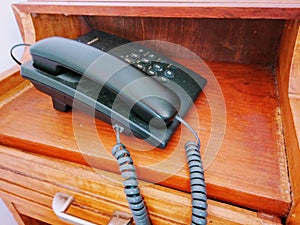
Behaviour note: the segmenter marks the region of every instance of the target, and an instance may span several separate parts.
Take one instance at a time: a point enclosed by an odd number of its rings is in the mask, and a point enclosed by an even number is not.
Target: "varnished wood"
[[[21,12],[23,11],[16,7],[12,7],[17,23],[23,39],[24,43],[29,44],[30,44],[34,43],[36,39],[35,37],[34,26],[32,20],[31,14],[27,12]],[[29,57],[28,56],[28,54],[24,54],[24,57]],[[27,59],[29,58],[25,58]]]
[[[62,221],[57,218],[49,207],[46,207],[42,204],[38,204],[35,202],[14,194],[10,192],[6,192],[1,189],[0,192],[0,196],[8,198],[14,202],[15,206],[15,207],[19,212],[28,217],[34,219],[28,219],[29,223],[28,225],[31,225],[32,220],[33,222],[41,221],[40,223],[44,225],[44,221],[46,221],[50,224],[61,225],[68,225],[68,224]]]
[[[178,44],[191,50],[205,60],[260,64],[274,65],[277,54],[277,50],[283,25],[283,21],[277,20],[218,20],[204,19],[200,20],[194,19],[189,19],[143,18],[107,17],[91,17],[90,21],[94,24],[94,28],[118,35],[133,41],[144,40],[157,40],[166,41]],[[92,28],[87,28],[83,29],[84,25],[83,22],[79,23],[78,19],[82,19],[81,17],[61,15],[57,16],[41,14],[43,15],[37,15],[32,18],[35,28],[37,40],[50,36],[62,36],[70,38],[75,38],[84,33],[88,32]],[[193,40],[188,39],[189,33],[194,33]],[[48,21],[47,26],[39,26],[46,20]],[[56,26],[59,22],[60,26]]]
[[[213,61],[242,63],[251,64],[274,65],[277,57],[279,43],[284,23],[282,20],[251,20],[247,19],[243,20],[231,19],[204,19],[160,18],[122,17],[88,17],[94,28],[123,37],[132,41],[151,40],[157,40],[170,42],[184,47],[190,50],[198,56],[205,60]],[[168,49],[170,55],[174,55],[172,49]]]
[[[299,21],[290,21],[286,23],[285,30],[282,40],[282,43],[279,60],[279,72],[278,70],[280,92],[281,108],[283,115],[284,134],[285,136],[288,165],[293,196],[293,202],[287,222],[290,224],[297,224],[300,219],[300,186],[299,188],[300,180],[300,176],[298,172],[300,165],[299,142],[299,102],[293,93],[295,93],[298,85],[293,83],[299,76],[299,70],[295,70],[299,63],[295,61],[299,56],[299,48],[297,47],[299,42]]]
[[[0,87],[1,85],[0,94],[0,102],[2,102],[6,101],[17,93],[21,91],[28,85],[28,81],[26,81],[22,78],[20,76],[19,71],[19,67],[17,66],[15,66],[10,69],[0,74]]]
[[[85,15],[110,16],[134,16],[157,17],[190,18],[248,18],[257,19],[261,18],[280,19],[299,19],[300,17],[299,13],[300,3],[294,0],[289,2],[273,1],[264,2],[260,1],[246,1],[242,2],[230,1],[183,1],[179,2],[173,1],[93,1],[51,1],[51,2],[43,0],[41,1],[30,1],[19,6],[25,11],[35,13],[52,13],[72,15],[75,12]]]
[[[122,190],[121,181],[118,175],[61,160],[54,159],[39,155],[32,154],[5,147],[0,147],[0,172],[1,176],[0,181],[0,196],[8,197],[15,202],[15,206],[20,213],[31,216],[36,219],[50,223],[60,225],[65,224],[57,218],[51,210],[51,202],[54,195],[58,190],[74,196],[75,200],[67,213],[87,219],[98,224],[106,224],[115,209],[127,212],[129,211],[124,194]],[[150,214],[153,225],[158,224],[162,225],[171,224],[189,224],[191,210],[189,194],[170,189],[153,184],[142,182],[140,180],[140,188]],[[275,219],[269,220],[258,217],[257,213],[209,200],[208,219],[208,223],[215,224],[260,224],[265,223],[273,225],[280,224],[279,218]],[[19,196],[27,196],[23,199]]]
[[[299,146],[300,136],[300,112],[299,108],[300,104],[299,105],[300,101],[300,97],[299,99],[300,96],[297,97],[299,98],[291,98],[290,100],[291,108],[291,112],[293,116],[293,120],[295,125],[295,132],[297,137],[298,143]]]
[[[21,216],[22,218],[25,223],[25,225],[50,225],[47,223],[45,223],[32,218],[28,216],[22,215]]]
[[[290,98],[299,98],[300,94],[300,72],[300,67],[299,63],[300,59],[300,30],[298,30],[297,37],[297,39],[295,43],[295,47],[293,49],[293,56],[291,64],[290,74],[289,81],[289,91],[288,91]]]
[[[266,20],[206,19],[158,18],[136,17],[87,17],[94,27],[88,27],[82,16],[68,15],[36,14],[31,18],[35,31],[35,37],[25,37],[25,42],[31,43],[49,36],[61,36],[73,39],[87,32],[93,28],[102,30],[128,39],[133,41],[148,40],[156,40],[165,41],[177,44],[190,50],[205,60],[213,61],[232,62],[252,64],[275,65],[278,52],[278,47],[284,23],[282,20]],[[20,10],[16,5],[15,10]],[[43,25],[46,20],[48,25]],[[194,35],[190,36],[191,32]]]
[[[39,40],[50,36],[48,35],[51,34],[51,36],[60,36],[69,38],[74,39],[83,33],[81,31],[81,25],[78,16],[74,16],[58,15],[54,16],[42,15],[37,15],[32,18],[34,26],[35,26],[36,40]],[[41,24],[45,24],[41,21],[45,21],[46,20],[48,21],[47,26],[40,26]],[[67,30],[66,32],[66,28],[68,28]]]
[[[286,217],[289,224],[296,224],[300,219],[299,175],[298,170],[300,166],[299,145],[299,89],[297,83],[299,79],[297,58],[299,54],[298,47],[294,48],[300,26],[296,20],[300,18],[298,1],[241,1],[237,2],[223,1],[212,2],[207,0],[189,2],[159,1],[155,2],[141,1],[67,1],[38,1],[32,0],[27,3],[15,4],[13,8],[24,40],[32,43],[47,36],[58,35],[73,38],[90,30],[80,15],[87,15],[95,27],[135,40],[159,37],[163,40],[174,42],[189,48],[207,60],[248,63],[248,66],[222,63],[211,63],[214,73],[223,74],[218,79],[226,100],[227,120],[225,139],[217,158],[206,172],[210,197],[223,201],[260,211],[258,218],[271,218],[275,215]],[[15,96],[14,101],[22,108],[13,107],[13,103],[5,104],[4,111],[0,121],[6,121],[0,141],[12,146],[57,158],[65,159],[95,167],[99,167],[118,172],[113,158],[107,157],[110,153],[110,148],[114,141],[111,128],[101,122],[77,120],[77,125],[80,129],[71,130],[68,125],[76,125],[69,114],[61,114],[54,110],[48,111],[51,103],[49,98],[40,94],[31,88],[20,96]],[[145,179],[164,178],[160,184],[188,191],[188,184],[186,167],[174,174],[164,170],[172,168],[173,164],[167,161],[167,167],[150,168],[146,167],[172,155],[170,150],[190,137],[177,141],[179,132],[188,132],[181,128],[175,136],[176,143],[165,151],[155,150],[140,152],[131,149],[137,162],[139,175],[149,175]],[[210,96],[216,96],[217,92],[206,92],[197,102],[199,108],[202,128],[201,135],[204,141],[202,151],[205,156],[208,144],[212,115]],[[37,215],[33,209],[42,206],[34,203],[32,209],[16,204],[17,209],[25,214],[34,214],[41,219],[47,219],[42,215]],[[87,137],[97,141],[103,135],[108,136],[103,146],[84,141]],[[191,36],[183,37],[176,34],[178,23],[185,26],[184,30]],[[25,201],[10,193],[1,192],[18,202]],[[265,19],[290,19],[283,28],[284,21],[270,21]],[[21,120],[35,118],[30,125],[24,125]],[[287,175],[287,167],[290,175],[292,199],[289,194],[289,181]],[[190,41],[194,30],[199,30],[198,38]],[[84,114],[76,112],[77,118],[91,119]],[[144,142],[136,140],[134,148],[144,146]],[[186,117],[194,125],[193,111]],[[252,62],[275,67],[251,66]],[[77,151],[85,146],[96,151]],[[282,39],[277,66],[278,43]],[[108,150],[98,155],[97,147]],[[215,214],[226,215],[223,207]],[[132,139],[124,137],[125,143],[132,143]],[[175,162],[182,162],[179,158],[184,158],[181,152]],[[216,40],[208,40],[209,35],[217,36]],[[234,32],[223,35],[230,27]],[[248,218],[237,213],[235,218]],[[175,25],[176,29],[168,28],[167,24]],[[273,71],[278,65],[278,77]],[[155,27],[154,36],[149,32]],[[36,108],[39,116],[31,111]],[[243,220],[243,224],[254,224],[254,221],[248,223]],[[159,27],[151,25],[154,20]],[[222,21],[216,18],[231,18]],[[44,215],[48,212],[43,205]],[[55,27],[55,21],[61,25]],[[44,129],[38,129],[41,123]],[[23,97],[28,104],[21,101]],[[144,28],[142,32],[135,31]],[[163,31],[169,31],[169,36]],[[170,179],[164,179],[171,174]],[[208,87],[212,91],[215,87]]]
[[[187,121],[195,126],[200,123],[199,131],[202,142],[202,149],[205,165],[209,166],[206,171],[208,193],[210,197],[233,203],[241,206],[285,216],[288,212],[290,201],[289,186],[285,164],[284,145],[280,131],[280,121],[274,76],[269,67],[239,65],[219,63],[210,63],[209,66],[222,88],[226,107],[226,115],[213,104],[219,103],[221,93],[217,91],[209,71],[202,70],[203,75],[210,80],[202,95],[196,101],[197,112],[193,108],[186,117]],[[51,98],[32,88],[25,93],[1,108],[0,117],[2,124],[0,128],[0,143],[31,151],[111,171],[118,172],[115,160],[111,155],[111,149],[115,143],[114,133],[110,125],[79,112],[71,113],[58,112],[52,108]],[[135,138],[122,136],[122,141],[129,148],[138,169],[138,176],[142,179],[159,183],[180,190],[189,191],[189,181],[183,146],[186,141],[194,139],[186,129],[182,128],[177,130],[168,147],[164,150],[154,148],[142,141]],[[215,142],[222,142],[217,157],[212,161],[205,157],[205,151],[210,152],[214,147]],[[222,122],[226,122],[226,133],[222,135],[222,130],[212,130],[212,119],[218,122],[218,116],[226,116],[219,123],[218,129],[222,128]],[[201,69],[195,67],[192,63],[184,62],[194,70]]]

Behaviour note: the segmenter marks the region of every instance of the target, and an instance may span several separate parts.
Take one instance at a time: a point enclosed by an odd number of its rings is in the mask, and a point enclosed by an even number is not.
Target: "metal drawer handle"
[[[73,197],[63,193],[56,193],[53,199],[52,204],[52,208],[54,212],[61,220],[77,225],[97,225],[95,224],[90,222],[71,215],[66,213],[67,209],[69,208],[72,203],[74,199]]]
[[[75,225],[97,225],[95,224],[90,222],[71,215],[66,213],[67,210],[75,199],[71,196],[63,193],[56,193],[53,199],[52,204],[52,208],[56,215],[63,221],[71,223]],[[115,210],[110,220],[107,225],[128,225],[132,224],[132,219],[133,219],[131,215],[124,212],[119,211]]]

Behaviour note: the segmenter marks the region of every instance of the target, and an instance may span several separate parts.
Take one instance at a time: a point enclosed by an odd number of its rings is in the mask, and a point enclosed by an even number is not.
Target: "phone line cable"
[[[204,175],[204,171],[201,157],[200,152],[201,143],[199,138],[196,132],[182,117],[176,116],[175,118],[188,128],[195,137],[197,142],[192,141],[188,141],[184,146],[186,153],[188,163],[190,180],[190,184],[192,200],[192,216],[191,225],[207,225],[207,196],[206,185]]]
[[[200,152],[200,148],[201,144],[200,139],[195,131],[183,118],[176,116],[176,119],[189,129],[195,137],[197,141],[189,141],[184,145],[185,149],[189,168],[190,182],[192,201],[192,212],[191,225],[206,225],[207,223],[206,216],[207,218],[207,197],[206,186],[204,176],[204,172]],[[113,126],[116,132],[117,144],[113,148],[112,154],[115,156],[118,162],[121,174],[122,174],[124,189],[132,213],[137,225],[146,225],[151,224],[146,208],[138,188],[137,177],[133,163],[129,152],[126,148],[120,141],[120,133],[125,129],[117,124]],[[139,200],[132,201],[133,195]],[[129,192],[129,190],[134,190],[133,192]]]
[[[21,44],[17,44],[13,46],[10,50],[10,55],[13,60],[19,65],[23,64],[15,57],[13,52],[15,48],[21,47],[24,46],[30,47],[31,45],[32,44],[22,43]]]
[[[136,225],[152,225],[143,199],[140,193],[140,188],[139,190],[138,184],[136,170],[129,152],[126,148],[125,145],[120,142],[120,134],[124,129],[124,128],[116,124],[113,127],[116,133],[117,144],[113,147],[112,152],[113,155],[117,160],[123,181],[124,191],[126,195],[127,201],[132,214]]]

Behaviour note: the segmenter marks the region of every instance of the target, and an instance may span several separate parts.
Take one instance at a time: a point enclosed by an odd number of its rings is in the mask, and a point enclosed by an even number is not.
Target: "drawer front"
[[[25,214],[34,214],[37,219],[50,223],[58,224],[56,216],[52,210],[52,201],[55,194],[59,192],[67,194],[74,197],[74,201],[68,210],[67,213],[87,220],[97,224],[107,224],[115,210],[130,213],[130,212],[119,175],[114,174],[69,162],[22,152],[4,147],[0,151],[0,189],[3,195],[8,195],[20,210]],[[153,224],[185,224],[189,223],[189,215],[191,212],[189,195],[176,191],[170,191],[168,194],[168,189],[147,183],[140,182],[141,191],[150,214]],[[27,206],[32,204],[32,208]]]
[[[95,170],[90,167],[48,157],[25,152],[11,148],[0,146],[0,197],[4,198],[13,203],[18,212],[36,219],[50,224],[61,225],[67,224],[59,219],[55,214],[52,208],[53,197],[59,192],[72,196],[74,200],[66,212],[68,214],[91,222],[97,224],[108,224],[111,217],[115,210],[131,214],[130,213],[119,175],[99,170]],[[191,211],[191,203],[190,194],[156,185],[140,181],[140,188],[153,225],[157,224],[162,225],[172,224],[185,225],[190,223]],[[209,200],[208,217],[208,223],[219,224],[280,224],[280,219],[274,216],[268,217],[265,219],[259,217],[258,213],[242,209],[221,203]]]

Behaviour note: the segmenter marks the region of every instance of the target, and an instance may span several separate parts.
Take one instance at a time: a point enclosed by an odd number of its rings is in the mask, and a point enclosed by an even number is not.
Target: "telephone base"
[[[179,121],[175,120],[164,130],[153,127],[149,127],[149,125],[131,111],[127,117],[128,109],[125,104],[113,104],[114,97],[111,92],[109,95],[104,93],[99,95],[97,100],[89,97],[77,91],[75,87],[70,86],[66,88],[60,80],[70,77],[74,78],[74,74],[68,74],[68,73],[53,77],[46,73],[38,69],[34,68],[31,61],[22,64],[21,73],[23,77],[29,79],[35,87],[35,88],[48,95],[52,98],[54,108],[60,111],[65,112],[72,108],[76,108],[105,122],[111,124],[119,123],[125,129],[123,133],[129,136],[133,135],[138,138],[144,139],[153,146],[164,149],[175,131],[179,125]],[[89,91],[92,89],[86,89]]]

